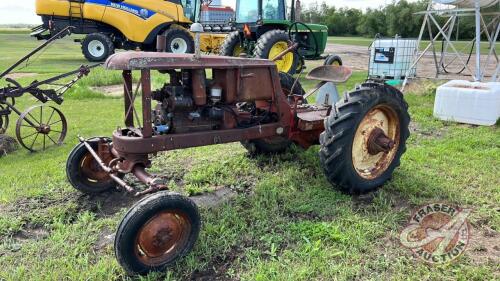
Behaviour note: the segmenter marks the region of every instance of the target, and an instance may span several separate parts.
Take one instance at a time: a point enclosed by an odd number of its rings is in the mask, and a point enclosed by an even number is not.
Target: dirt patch
[[[134,196],[123,191],[111,191],[96,195],[82,195],[78,202],[79,202],[79,209],[93,212],[98,218],[104,218],[112,216],[119,212],[123,209],[128,209],[140,199],[135,197]]]
[[[486,227],[478,229],[477,230],[473,229],[470,241],[469,242],[469,248],[465,254],[472,259],[475,264],[488,264],[486,263],[500,264],[500,233],[486,226]]]
[[[99,237],[93,248],[96,253],[102,251],[107,248],[113,245],[115,237],[115,232],[111,230],[106,228],[99,235]]]
[[[6,78],[17,79],[30,77],[34,77],[38,75],[38,73],[11,73],[5,76]]]
[[[411,135],[414,135],[420,138],[429,139],[440,139],[444,138],[447,134],[449,129],[446,126],[438,129],[432,129],[428,130],[422,129],[420,125],[418,123],[414,122],[410,122],[410,123],[409,127]]]
[[[13,138],[6,135],[0,135],[0,158],[8,154],[17,150],[18,149],[18,145],[17,141]]]
[[[91,87],[91,90],[104,94],[105,96],[118,97],[122,97],[124,93],[124,86],[120,84],[121,85],[117,85],[101,86]]]
[[[42,227],[34,225],[26,225],[23,230],[20,231],[12,236],[12,238],[19,242],[23,243],[30,240],[40,240],[45,238],[49,236],[49,231],[46,229]]]
[[[229,188],[225,187],[218,189],[214,192],[192,197],[190,198],[199,206],[207,208],[211,208],[216,207],[224,203],[237,196],[237,193]]]
[[[226,253],[219,255],[214,256],[208,263],[207,269],[203,270],[197,270],[192,273],[189,280],[198,281],[225,281],[240,280],[238,279],[228,277],[226,273],[235,262],[243,258],[243,254],[246,248],[248,248],[253,243],[250,241],[243,241],[240,245],[234,246]]]

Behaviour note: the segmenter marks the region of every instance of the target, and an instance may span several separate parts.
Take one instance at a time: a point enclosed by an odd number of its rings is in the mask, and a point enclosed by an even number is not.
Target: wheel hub
[[[155,216],[151,219],[142,227],[137,235],[136,242],[136,254],[144,263],[151,265],[160,264],[171,259],[178,254],[178,250],[183,248],[187,241],[191,226],[185,214],[179,211],[172,210],[170,211],[165,211]]]
[[[80,163],[82,173],[83,173],[88,180],[94,182],[102,182],[109,181],[110,177],[108,173],[102,169],[98,162],[96,161],[89,151],[83,158],[81,164]],[[103,158],[104,163],[109,163],[111,160],[109,156]]]
[[[51,131],[51,127],[50,126],[45,124],[41,124],[37,129],[38,132],[42,134],[48,135]]]
[[[395,142],[387,136],[383,130],[377,127],[371,133],[368,139],[367,146],[368,152],[372,155],[376,155],[382,152],[386,153],[393,149],[395,145]]]
[[[279,60],[275,61],[276,64],[279,70],[283,72],[287,72],[292,68],[294,60],[294,56],[293,52],[290,52],[286,54]],[[273,45],[270,51],[269,55],[269,59],[273,59],[283,52],[288,48],[288,43],[286,42],[278,42],[274,45]]]
[[[92,40],[88,45],[88,50],[92,56],[96,57],[100,57],[104,55],[105,51],[104,44],[101,42],[97,40]]]
[[[393,161],[398,150],[400,134],[400,122],[397,114],[389,105],[380,105],[375,107],[367,113],[359,125],[353,140],[352,149],[352,156],[353,166],[361,177],[370,180],[377,178],[387,170]]]

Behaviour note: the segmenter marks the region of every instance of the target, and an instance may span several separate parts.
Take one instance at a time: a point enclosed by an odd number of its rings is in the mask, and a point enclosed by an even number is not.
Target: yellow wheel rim
[[[235,57],[239,57],[241,53],[244,53],[245,51],[243,47],[242,47],[238,44],[237,44],[234,49],[233,52],[233,56]]]
[[[359,125],[353,140],[352,151],[352,159],[353,165],[359,175],[363,178],[370,180],[376,179],[385,172],[393,161],[399,148],[400,140],[400,122],[397,114],[392,108],[387,105],[379,105],[369,111]],[[391,145],[384,150],[386,151],[379,150],[373,151],[373,142],[378,141],[371,138],[377,135],[379,140],[392,140]]]
[[[287,73],[292,69],[294,60],[294,56],[293,52],[289,52],[279,60],[275,62],[279,71]],[[281,41],[273,45],[270,51],[269,55],[269,59],[272,60],[278,56],[279,54],[288,49],[288,43],[286,42]]]

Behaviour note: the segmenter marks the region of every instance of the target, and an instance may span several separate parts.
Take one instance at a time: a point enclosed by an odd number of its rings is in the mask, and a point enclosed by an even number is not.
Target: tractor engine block
[[[234,128],[236,123],[235,119],[236,113],[231,111],[238,109],[222,103],[222,89],[217,85],[207,79],[204,71],[192,70],[185,70],[181,72],[169,71],[170,83],[166,83],[162,88],[152,92],[152,99],[158,102],[152,113],[152,119],[155,134],[160,135],[174,133],[184,133],[214,130],[225,128]]]

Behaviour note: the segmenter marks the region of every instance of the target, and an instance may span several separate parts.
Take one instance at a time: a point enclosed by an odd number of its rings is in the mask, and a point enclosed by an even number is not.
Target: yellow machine
[[[33,30],[32,36],[42,39],[50,38],[56,32],[68,26],[74,27],[73,34],[87,34],[86,38],[81,40],[83,53],[89,61],[103,61],[117,49],[138,49],[150,51],[155,49],[157,35],[165,35],[167,42],[167,51],[175,53],[192,53],[194,49],[194,41],[188,27],[198,18],[202,0],[36,0],[36,13],[42,17],[43,24]],[[206,51],[214,50],[218,47],[208,37],[208,43],[204,45]]]

